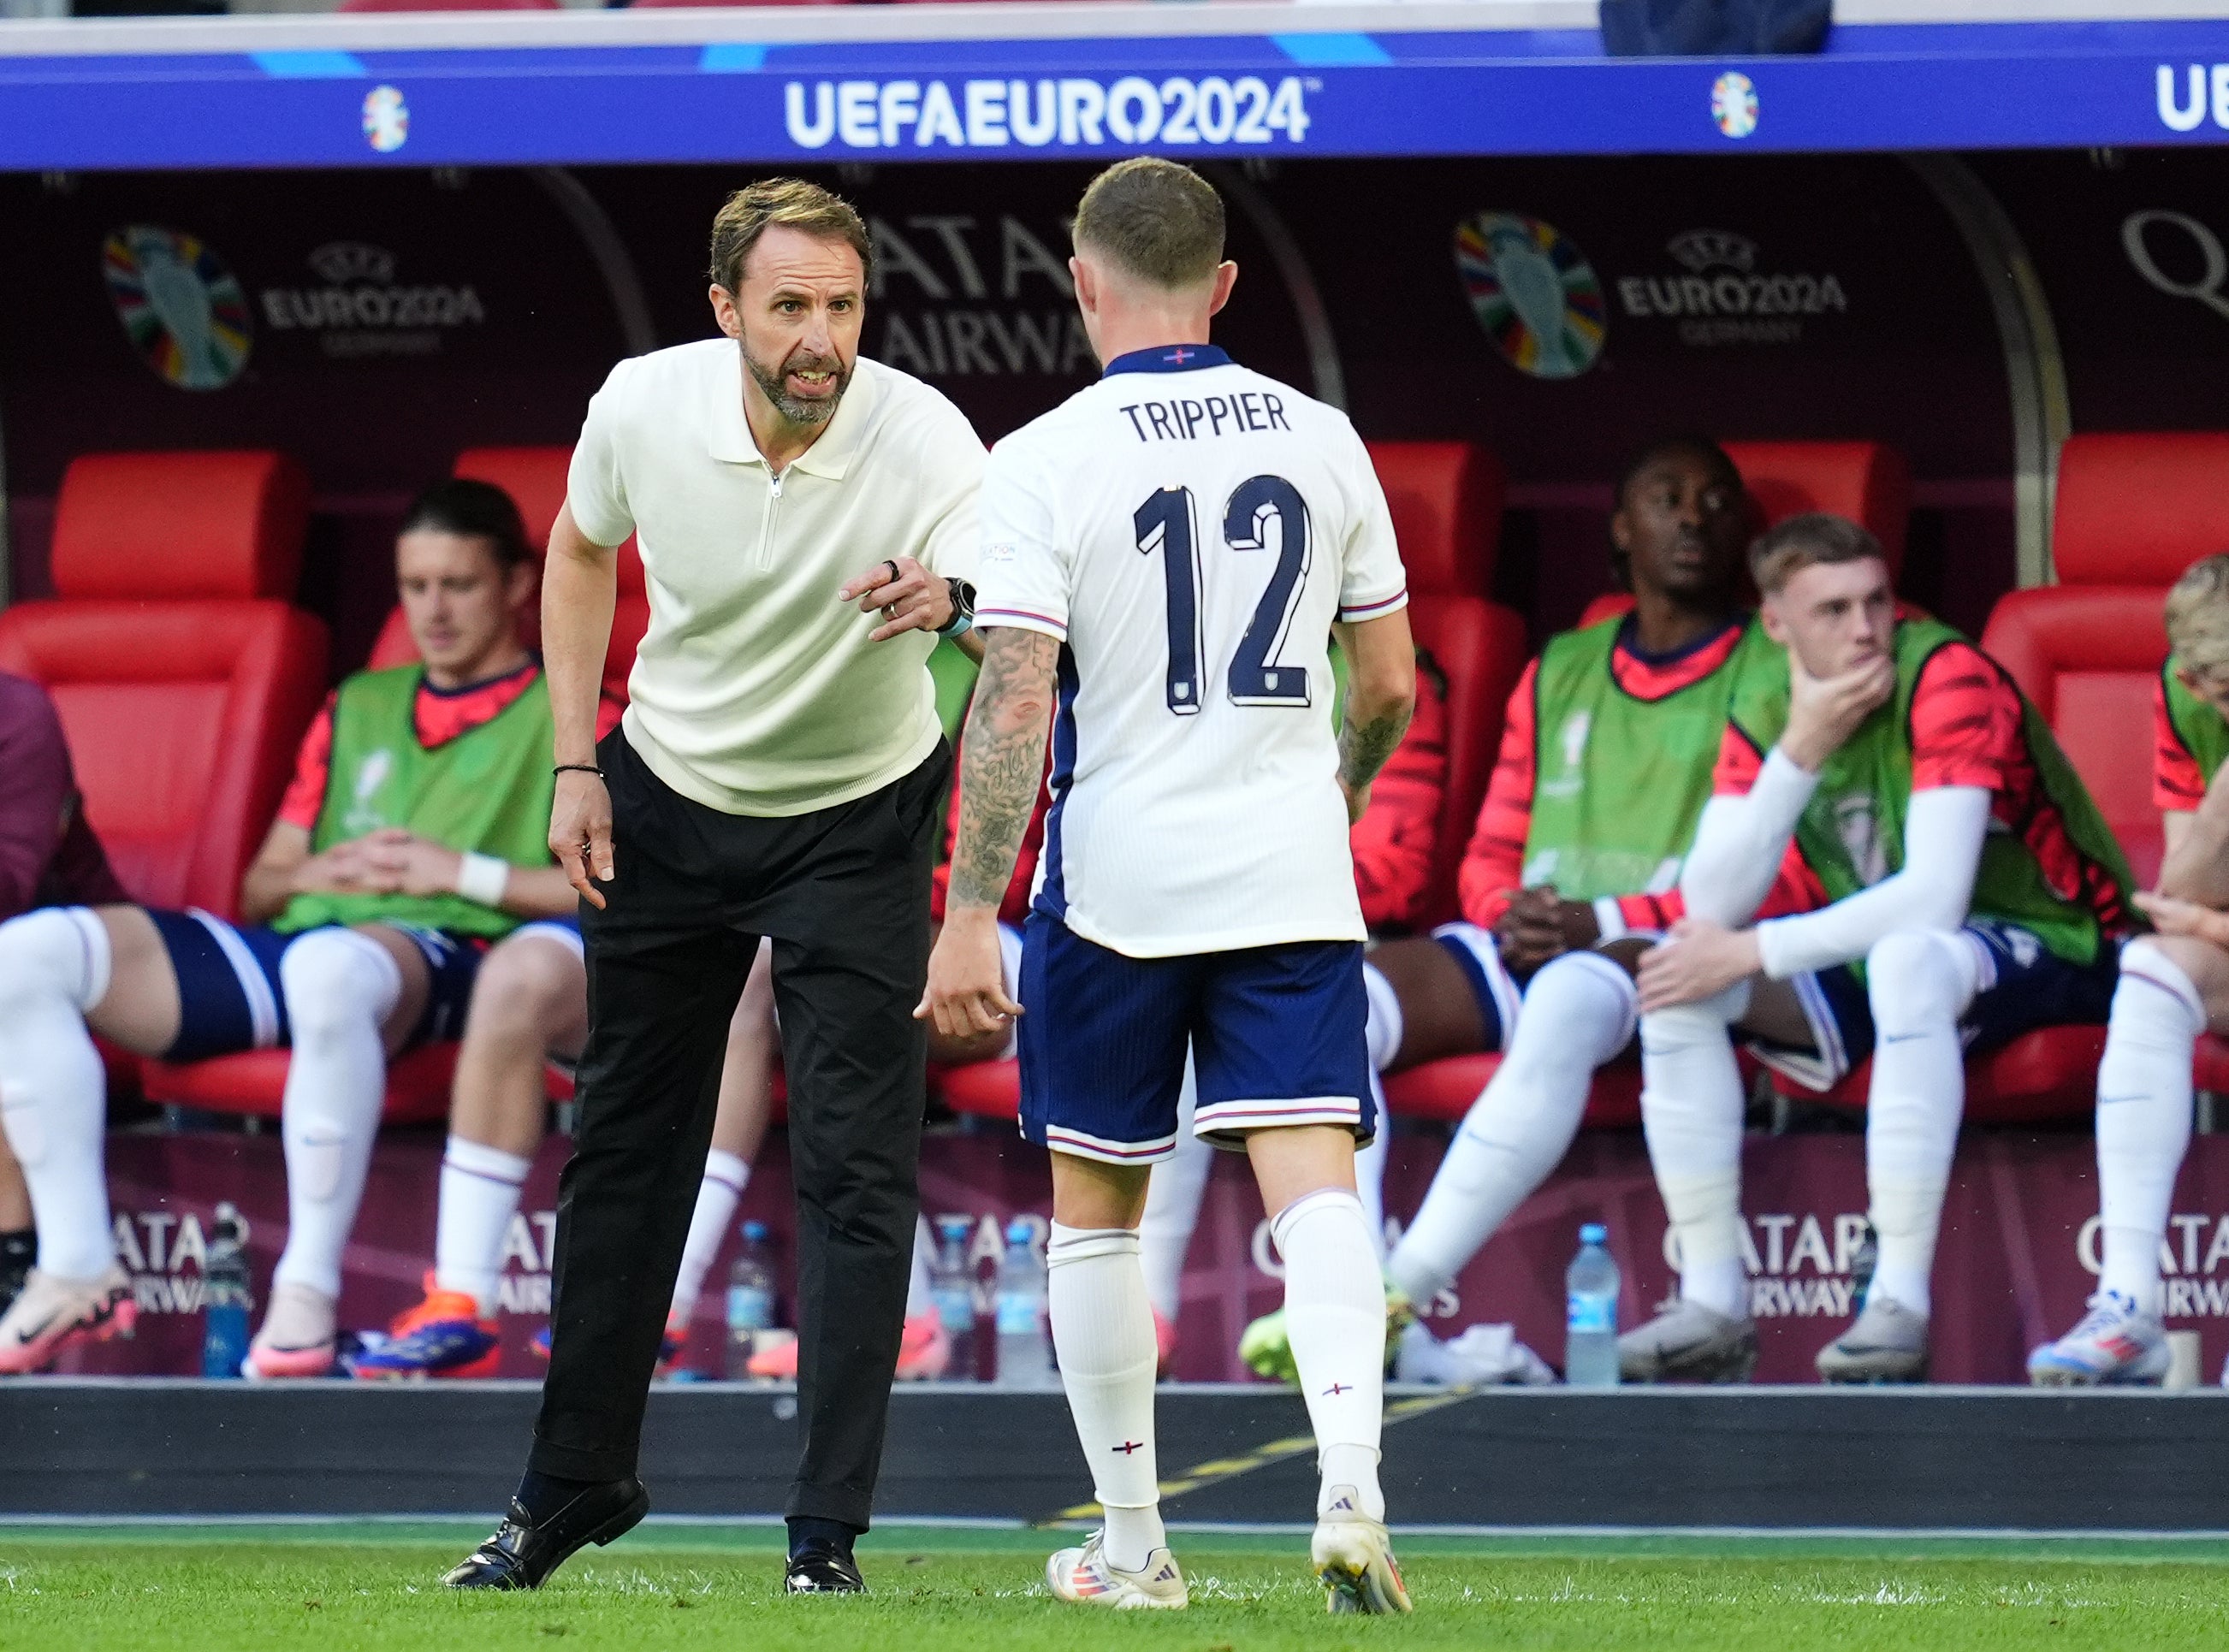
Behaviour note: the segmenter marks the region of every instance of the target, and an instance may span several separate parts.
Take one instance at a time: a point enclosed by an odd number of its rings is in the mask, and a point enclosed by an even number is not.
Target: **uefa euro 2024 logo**
[[[245,367],[253,345],[253,328],[247,297],[240,283],[215,252],[191,234],[157,226],[129,225],[112,232],[102,242],[102,274],[115,311],[132,348],[154,372],[177,388],[199,391],[220,389],[235,381]]]
[[[1607,304],[1597,276],[1575,243],[1546,222],[1519,214],[1485,211],[1457,225],[1455,248],[1456,267],[1480,323],[1506,361],[1530,376],[1552,380],[1573,378],[1587,370],[1600,355],[1607,329]]]
[[[1755,85],[1744,73],[1731,71],[1718,76],[1712,87],[1711,102],[1712,115],[1721,133],[1731,139],[1746,138],[1756,131],[1759,119],[1760,103]]]
[[[367,143],[377,152],[390,153],[402,147],[408,137],[409,109],[402,93],[393,86],[382,85],[376,87],[364,97],[362,112],[362,129]]]

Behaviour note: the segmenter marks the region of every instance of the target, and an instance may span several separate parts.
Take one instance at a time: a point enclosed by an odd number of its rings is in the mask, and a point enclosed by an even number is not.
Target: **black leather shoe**
[[[824,1543],[810,1543],[788,1558],[784,1591],[790,1594],[854,1594],[868,1592],[853,1556]]]
[[[588,1488],[536,1526],[515,1498],[495,1534],[443,1578],[448,1588],[536,1589],[563,1561],[586,1544],[607,1545],[641,1521],[651,1506],[647,1492],[638,1478],[631,1477]]]

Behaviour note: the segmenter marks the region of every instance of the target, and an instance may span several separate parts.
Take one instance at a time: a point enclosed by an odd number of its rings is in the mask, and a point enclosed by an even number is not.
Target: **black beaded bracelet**
[[[552,774],[570,772],[585,772],[602,778],[604,772],[600,766],[594,765],[561,764],[554,766]]]

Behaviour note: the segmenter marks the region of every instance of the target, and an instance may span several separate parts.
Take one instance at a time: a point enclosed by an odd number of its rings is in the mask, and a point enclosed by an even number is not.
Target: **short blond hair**
[[[1211,279],[1224,254],[1225,216],[1222,199],[1211,184],[1187,166],[1151,156],[1122,160],[1102,171],[1088,186],[1078,208],[1072,234],[1076,246],[1110,258],[1129,273],[1165,290],[1182,290]]]
[[[1752,544],[1749,555],[1752,579],[1760,594],[1770,596],[1780,591],[1796,573],[1809,566],[1841,564],[1871,558],[1886,561],[1885,551],[1877,538],[1867,529],[1849,519],[1828,513],[1816,512],[1794,516],[1767,531]]]
[[[2165,628],[2171,648],[2181,664],[2194,671],[2207,672],[2229,668],[2229,554],[2217,554],[2202,559],[2187,569],[2170,589],[2165,603]]]
[[[845,241],[859,254],[864,278],[872,276],[872,246],[870,233],[857,210],[843,199],[819,185],[800,179],[780,177],[758,181],[730,195],[716,216],[710,239],[710,278],[731,295],[739,292],[749,253],[768,229],[778,227],[793,228],[820,240]]]

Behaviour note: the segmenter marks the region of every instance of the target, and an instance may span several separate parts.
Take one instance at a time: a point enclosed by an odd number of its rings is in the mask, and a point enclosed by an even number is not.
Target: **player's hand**
[[[912,558],[902,556],[886,560],[840,587],[838,596],[840,601],[857,601],[862,613],[880,612],[885,621],[870,633],[870,640],[879,642],[915,630],[936,632],[952,622],[954,612],[950,587],[944,579],[932,573]]]
[[[1562,899],[1553,885],[1518,891],[1495,927],[1504,962],[1519,974],[1534,970],[1564,953],[1591,948],[1600,938],[1600,928],[1591,903]]]
[[[926,990],[914,1017],[930,1021],[940,1034],[950,1038],[972,1037],[1003,1031],[1024,1008],[1007,994],[994,908],[952,906],[929,960]]]
[[[392,874],[375,864],[369,853],[374,836],[344,842],[306,859],[294,868],[288,885],[292,893],[392,893],[396,888]]]
[[[1534,970],[1566,949],[1558,912],[1561,904],[1555,887],[1545,885],[1508,891],[1508,904],[1492,926],[1500,958],[1510,970],[1520,975]]]
[[[2155,893],[2136,893],[2133,898],[2136,905],[2149,917],[2159,934],[2168,936],[2189,936],[2222,945],[2229,945],[2229,916],[2186,900]]]
[[[1793,649],[1788,654],[1791,693],[1789,720],[1777,744],[1786,756],[1808,772],[1815,773],[1877,708],[1885,704],[1896,688],[1894,662],[1884,653],[1834,678],[1812,677]]]
[[[1371,786],[1368,782],[1357,788],[1351,784],[1342,774],[1339,778],[1339,783],[1346,807],[1350,827],[1359,823],[1367,810],[1371,798]]]
[[[399,829],[384,829],[362,841],[367,862],[388,880],[392,891],[413,897],[427,897],[454,891],[462,859],[460,852]]]
[[[607,904],[595,882],[609,882],[614,875],[612,815],[608,792],[601,776],[576,770],[568,770],[557,773],[549,839],[550,851],[566,874],[569,883],[593,906],[601,910]]]
[[[1664,942],[1649,949],[1642,957],[1637,982],[1641,1008],[1646,1014],[1708,998],[1759,971],[1761,964],[1755,930],[1731,931],[1705,919],[1686,918],[1677,922]]]

